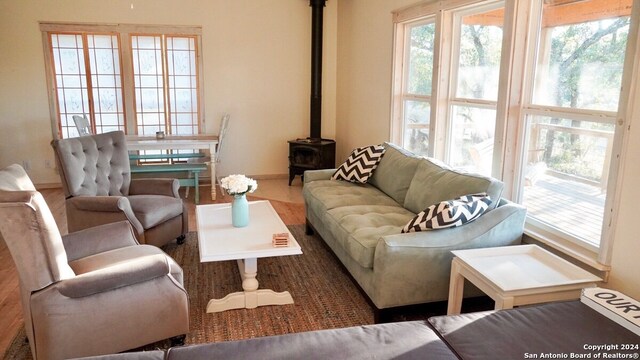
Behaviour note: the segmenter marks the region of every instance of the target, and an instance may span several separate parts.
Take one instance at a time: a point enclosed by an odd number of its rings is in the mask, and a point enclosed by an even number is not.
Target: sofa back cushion
[[[444,201],[458,198],[465,195],[484,192],[493,200],[489,206],[489,210],[495,208],[499,201],[503,190],[503,183],[496,179],[476,174],[465,173],[456,171],[449,168],[445,165],[434,160],[425,158],[420,161],[414,176],[408,189],[404,203],[404,207],[414,213],[418,213],[430,206]]]
[[[382,191],[401,205],[404,205],[405,198],[417,167],[421,160],[421,158],[391,143],[384,143],[383,145],[386,149],[384,154],[372,176],[369,180],[369,183]]]

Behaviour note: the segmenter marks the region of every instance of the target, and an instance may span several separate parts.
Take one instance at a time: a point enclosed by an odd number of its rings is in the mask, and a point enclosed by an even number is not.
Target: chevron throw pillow
[[[366,183],[379,163],[384,153],[385,149],[382,145],[372,145],[370,146],[356,148],[347,159],[336,171],[331,178],[333,180],[343,180],[358,183]]]
[[[415,232],[453,227],[457,227],[474,220],[484,213],[491,203],[490,197],[485,193],[479,193],[477,194],[466,195],[454,200],[443,201],[437,204],[432,205],[418,214],[402,229],[401,233]]]

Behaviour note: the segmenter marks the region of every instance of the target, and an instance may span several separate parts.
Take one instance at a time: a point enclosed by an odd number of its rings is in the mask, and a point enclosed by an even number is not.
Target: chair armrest
[[[424,292],[430,299],[421,298],[421,302],[447,300],[451,263],[453,257],[452,250],[495,247],[520,244],[521,242],[526,213],[526,209],[519,205],[508,202],[487,212],[474,221],[459,227],[453,228],[402,234],[387,235],[380,238],[375,249],[373,268],[375,284],[388,284],[383,289],[375,288],[379,308],[397,306],[397,298],[413,297],[415,292]]]
[[[133,229],[128,221],[119,221],[121,222],[111,223],[89,228],[62,236],[62,240],[67,254],[68,262],[99,253],[123,247],[138,245]]]
[[[142,225],[135,215],[127,198],[123,196],[80,196],[70,198],[66,200],[68,228],[72,232],[104,224],[117,222],[123,220],[129,221],[138,235],[143,234],[144,230]]]
[[[309,183],[313,181],[320,180],[329,180],[334,173],[335,173],[336,169],[322,169],[320,170],[308,170],[304,172],[304,184]]]
[[[151,178],[146,179],[132,179],[130,184],[129,191],[129,195],[162,195],[180,198],[178,191],[180,187],[179,180],[175,179]]]
[[[114,265],[98,270],[79,275],[73,278],[60,282],[58,288],[59,292],[63,295],[72,298],[79,298],[109,291],[147,281],[170,274],[170,266],[166,255],[162,254],[150,255],[118,263]]]

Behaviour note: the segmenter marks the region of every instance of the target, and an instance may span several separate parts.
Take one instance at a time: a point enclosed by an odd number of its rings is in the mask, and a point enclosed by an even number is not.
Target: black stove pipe
[[[322,92],[322,58],[323,36],[323,12],[326,0],[310,0],[310,5],[312,8],[312,32],[311,55],[311,86],[310,109],[310,140],[321,140],[321,110],[322,102],[321,98]]]

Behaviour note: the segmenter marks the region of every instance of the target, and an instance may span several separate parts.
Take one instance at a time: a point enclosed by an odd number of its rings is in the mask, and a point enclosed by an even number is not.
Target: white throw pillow
[[[491,203],[491,198],[484,193],[466,195],[454,200],[443,201],[437,204],[432,205],[418,214],[408,223],[403,228],[401,233],[415,232],[460,226],[476,219],[486,211]]]

